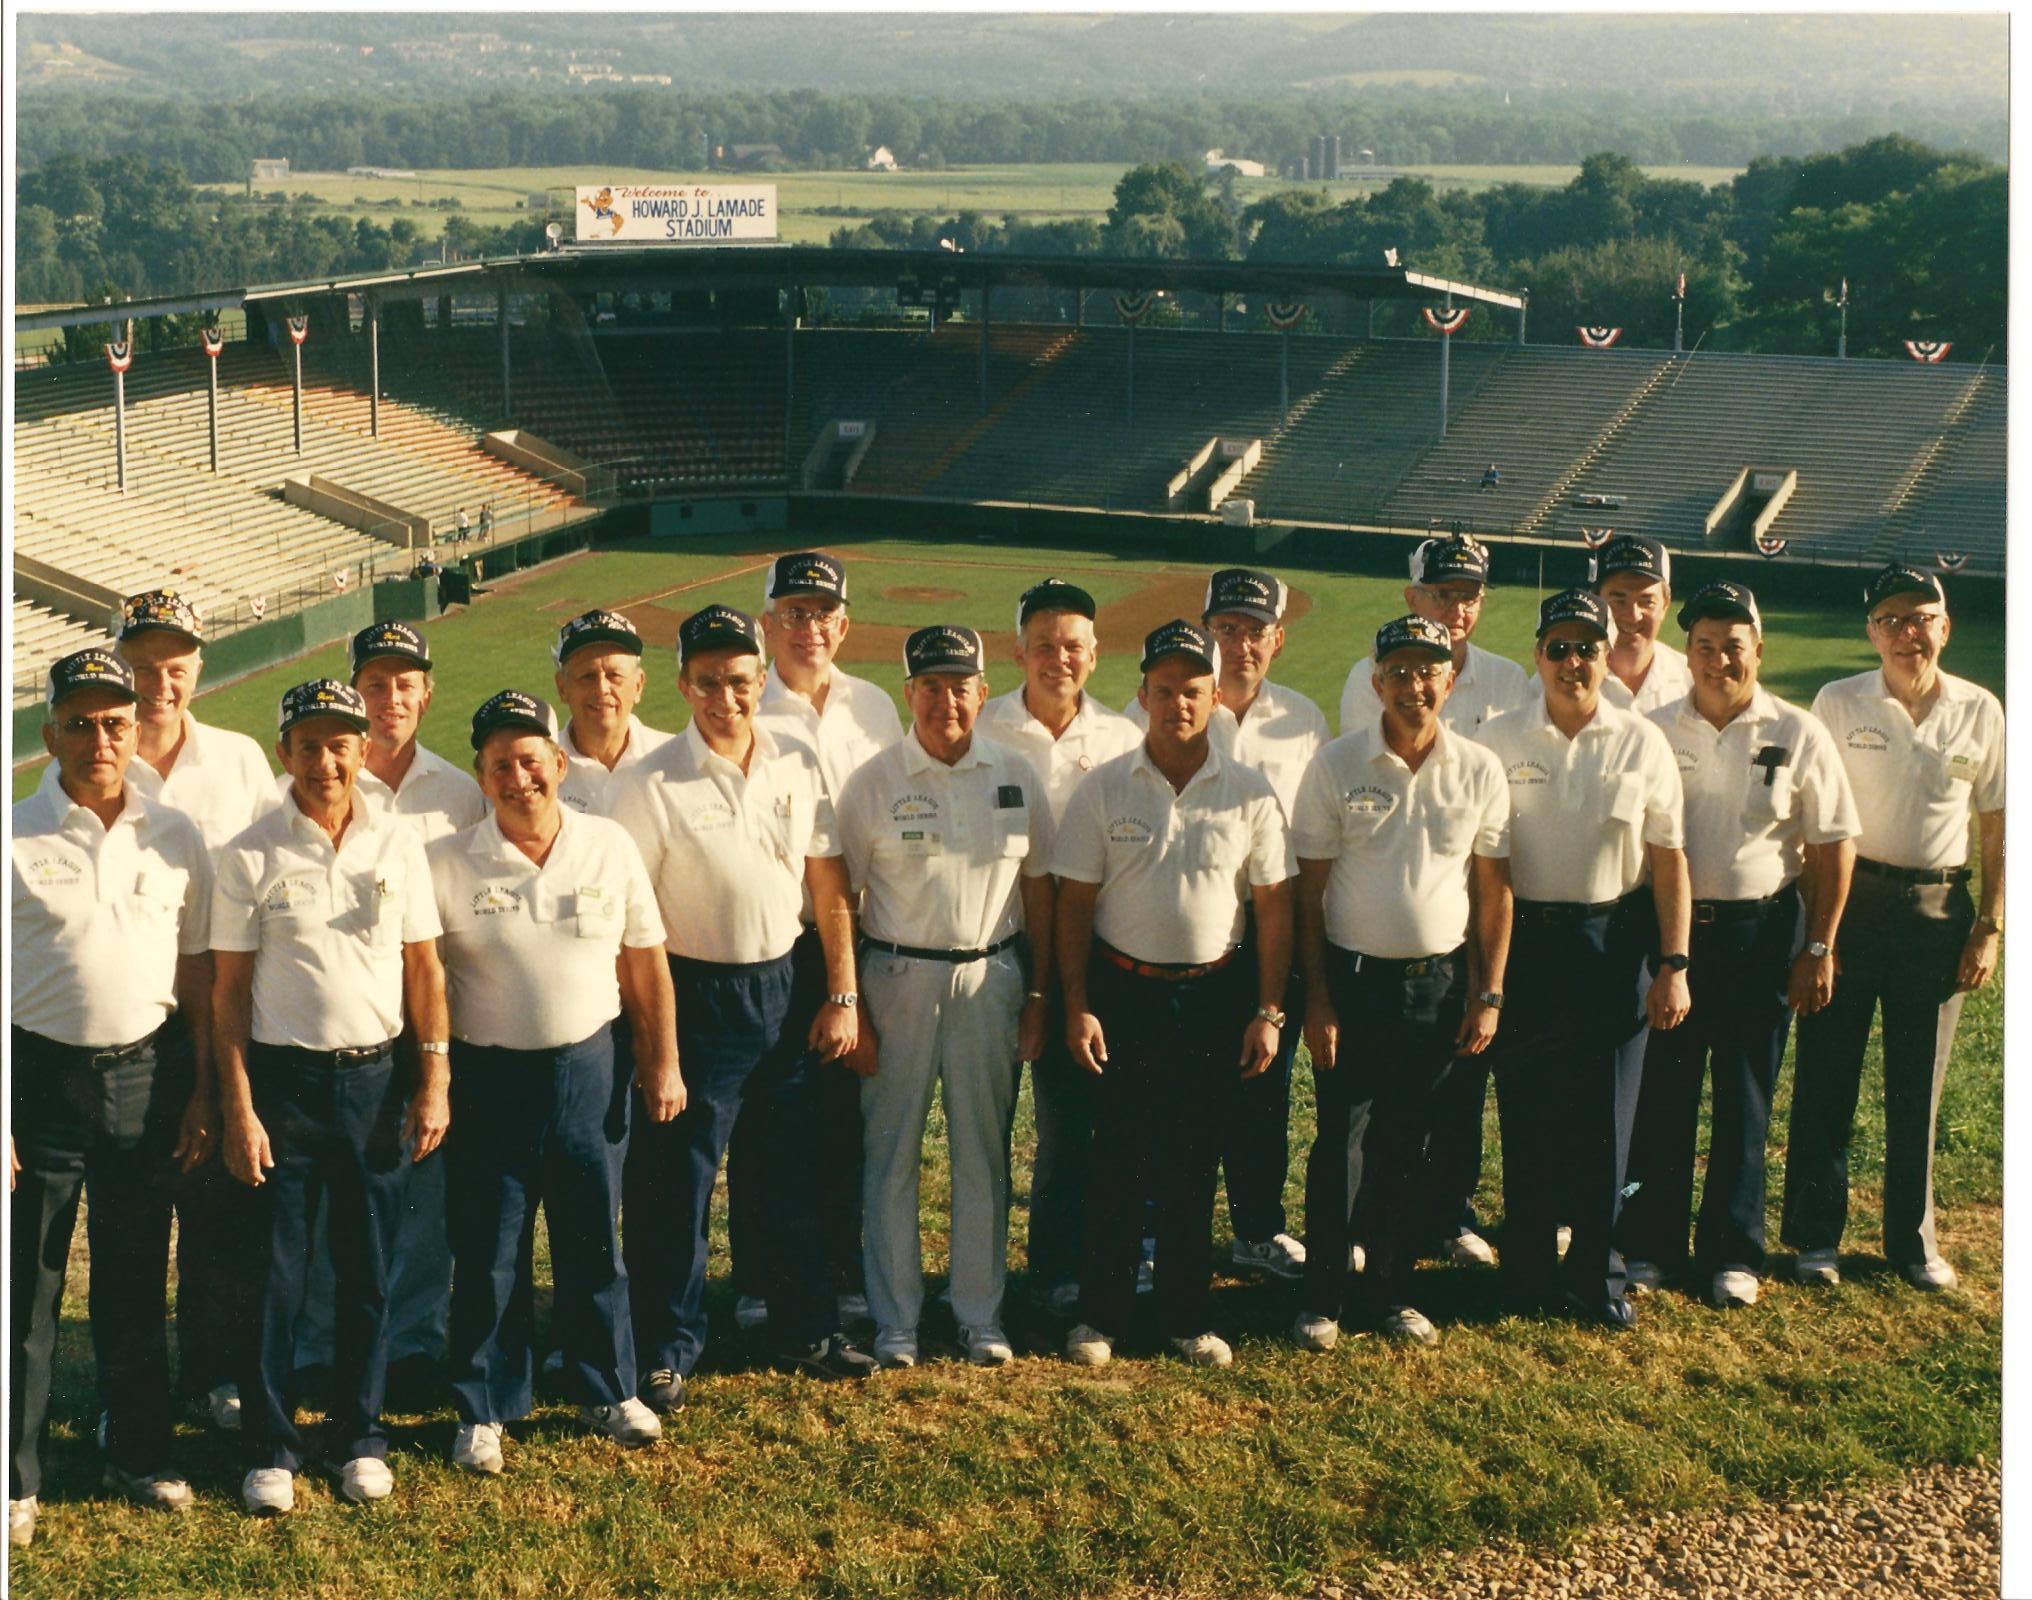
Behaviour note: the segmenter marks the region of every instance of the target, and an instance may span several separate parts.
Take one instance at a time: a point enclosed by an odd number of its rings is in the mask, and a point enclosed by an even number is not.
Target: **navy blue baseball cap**
[[[1218,647],[1210,634],[1200,625],[1181,618],[1164,624],[1146,636],[1140,668],[1146,672],[1158,661],[1167,656],[1181,654],[1196,658],[1218,676],[1220,660]]]
[[[1727,580],[1716,580],[1704,585],[1690,596],[1680,608],[1676,619],[1681,629],[1689,632],[1695,622],[1705,619],[1723,619],[1747,623],[1761,636],[1762,630],[1761,617],[1754,595],[1746,586]]]
[[[985,672],[985,653],[981,635],[970,627],[940,624],[921,628],[910,634],[905,643],[904,654],[907,675],[913,677],[926,673],[977,674]]]
[[[1425,540],[1416,548],[1410,564],[1412,582],[1423,585],[1462,580],[1486,584],[1489,577],[1489,553],[1486,546],[1469,534],[1457,534]]]
[[[111,651],[100,647],[92,647],[66,655],[49,668],[47,687],[47,705],[53,709],[64,697],[82,690],[97,688],[109,689],[129,702],[138,700],[131,669],[126,662]]]
[[[1068,611],[1094,621],[1097,614],[1096,602],[1089,592],[1054,575],[1025,590],[1019,598],[1016,617],[1016,626],[1019,633],[1034,614],[1045,611]]]
[[[677,647],[680,667],[694,655],[706,651],[733,649],[760,656],[764,653],[762,633],[759,624],[747,614],[728,606],[716,604],[706,607],[686,618],[679,628]]]
[[[1272,624],[1281,622],[1287,608],[1289,595],[1287,585],[1271,574],[1244,568],[1229,568],[1216,571],[1210,577],[1203,607],[1202,620],[1219,613],[1238,612]]]
[[[631,620],[619,612],[595,608],[562,624],[553,648],[554,661],[560,665],[576,649],[596,643],[612,644],[638,656],[644,652],[644,643],[636,627]]]
[[[1902,563],[1894,562],[1885,566],[1870,579],[1865,591],[1866,612],[1871,612],[1886,599],[1903,594],[1919,594],[1932,601],[1945,604],[1944,590],[1936,574]]]
[[[1445,626],[1431,619],[1415,615],[1406,615],[1384,624],[1376,633],[1372,660],[1378,664],[1395,651],[1407,649],[1421,650],[1451,660],[1452,650],[1450,634]]]
[[[1669,552],[1660,541],[1639,535],[1617,535],[1590,556],[1590,583],[1597,588],[1610,577],[1624,573],[1636,574],[1654,582],[1669,585],[1671,568]]]
[[[370,659],[386,656],[400,657],[428,671],[432,664],[427,644],[419,631],[405,622],[390,620],[372,624],[354,635],[350,642],[351,672],[355,678]]]
[[[809,594],[837,600],[844,605],[847,601],[847,578],[842,563],[823,552],[806,551],[782,555],[772,563],[765,598],[772,600],[798,594]]]
[[[1589,626],[1606,639],[1610,636],[1610,619],[1605,603],[1589,589],[1575,587],[1556,592],[1541,603],[1535,637],[1542,639],[1552,628],[1562,623],[1577,622]]]
[[[284,736],[296,724],[319,717],[334,717],[346,722],[357,732],[366,733],[370,725],[364,701],[352,685],[325,677],[299,684],[285,692],[280,701],[278,733]]]
[[[172,589],[165,588],[148,591],[128,597],[122,604],[118,638],[125,639],[147,631],[165,631],[180,634],[198,643],[203,642],[203,629],[200,614],[194,602]]]
[[[470,741],[473,748],[479,751],[490,734],[505,729],[520,729],[537,733],[553,741],[557,739],[558,725],[555,711],[547,702],[518,690],[508,689],[493,695],[474,712],[472,719]]]

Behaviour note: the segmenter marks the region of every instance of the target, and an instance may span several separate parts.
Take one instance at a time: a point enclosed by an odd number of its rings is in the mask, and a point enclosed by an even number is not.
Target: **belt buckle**
[[[1432,958],[1421,958],[1406,963],[1403,968],[1403,974],[1407,977],[1417,977],[1422,976],[1429,972],[1432,966]]]
[[[1708,925],[1716,922],[1718,915],[1717,908],[1711,903],[1695,902],[1692,907],[1692,922],[1698,925]]]

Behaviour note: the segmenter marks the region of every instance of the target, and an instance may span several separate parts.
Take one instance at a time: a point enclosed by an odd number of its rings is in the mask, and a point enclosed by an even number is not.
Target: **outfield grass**
[[[1284,1341],[1296,1290],[1220,1280],[1214,1319],[1236,1341],[1237,1366],[1223,1375],[1144,1358],[1081,1374],[1051,1358],[1062,1329],[1024,1311],[1023,1234],[1033,1136],[1027,1085],[1016,1124],[1010,1330],[1027,1359],[999,1374],[951,1360],[950,1325],[926,1312],[927,1366],[848,1392],[773,1373],[730,1327],[731,1292],[719,1257],[708,1298],[718,1331],[686,1408],[657,1450],[630,1455],[577,1434],[555,1398],[512,1433],[506,1477],[478,1483],[447,1466],[451,1409],[393,1416],[397,1497],[375,1509],[344,1506],[325,1480],[300,1479],[297,1515],[261,1525],[236,1510],[241,1462],[229,1442],[186,1426],[178,1446],[200,1504],[174,1521],[117,1503],[98,1490],[82,1247],[74,1254],[39,1542],[13,1572],[20,1596],[264,1594],[327,1596],[941,1595],[1006,1596],[1304,1593],[1373,1561],[1465,1547],[1498,1534],[1557,1543],[1601,1519],[1796,1497],[1931,1462],[1995,1458],[2001,1427],[2002,998],[1996,984],[1967,1007],[1941,1112],[1938,1165],[1941,1242],[1965,1289],[1922,1298],[1872,1262],[1881,1179],[1881,1097],[1866,1090],[1852,1164],[1855,1192],[1846,1287],[1828,1295],[1773,1281],[1755,1310],[1723,1317],[1674,1292],[1653,1297],[1633,1338],[1501,1316],[1491,1273],[1433,1267],[1422,1302],[1446,1330],[1438,1353],[1407,1353],[1362,1337],[1321,1358]],[[456,758],[470,708],[503,685],[551,693],[547,644],[560,620],[591,604],[639,602],[680,615],[711,600],[757,606],[762,552],[752,539],[606,551],[527,575],[428,630],[441,666],[426,742]],[[1178,567],[1094,553],[872,542],[846,548],[862,631],[946,619],[1006,631],[1017,590],[1043,571],[1078,572],[1107,607]],[[1394,582],[1285,569],[1315,608],[1296,625],[1278,676],[1332,709],[1347,665],[1400,602]],[[1767,679],[1790,699],[1872,660],[1855,618],[1771,610]],[[203,698],[200,714],[268,741],[276,697],[287,682],[344,668],[336,646]],[[934,1295],[945,1263],[948,1172],[935,1110],[922,1213]],[[1956,633],[1951,665],[2001,690],[2002,626],[1969,624]],[[1523,655],[1536,596],[1498,589],[1481,636],[1493,649]],[[1286,1203],[1302,1217],[1302,1160],[1313,1127],[1309,1071],[1294,1077],[1293,1159]],[[1106,637],[1096,692],[1119,704],[1134,685],[1134,640]],[[656,652],[644,715],[655,726],[680,724],[670,653]],[[1501,1199],[1492,1116],[1480,1205],[1494,1220]],[[1773,1238],[1790,1074],[1773,1115]],[[951,603],[884,596],[903,585],[959,591]],[[856,666],[893,691],[901,667]]]

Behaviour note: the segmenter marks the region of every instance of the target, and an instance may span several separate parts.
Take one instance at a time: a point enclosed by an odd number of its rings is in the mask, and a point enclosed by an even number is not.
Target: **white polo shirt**
[[[1685,654],[1654,640],[1652,660],[1642,685],[1633,693],[1612,670],[1606,675],[1601,692],[1604,700],[1617,706],[1646,716],[1661,707],[1670,706],[1691,692],[1693,685],[1692,675]]]
[[[363,766],[356,780],[357,791],[370,803],[411,820],[426,842],[469,828],[489,813],[488,804],[470,770],[456,766],[419,744],[398,786],[392,789]]]
[[[747,964],[777,959],[788,952],[800,932],[806,858],[839,856],[833,807],[813,752],[799,740],[777,737],[756,718],[748,773],[709,749],[695,724],[619,777],[610,812],[633,839],[648,871],[666,933],[666,950],[689,959],[726,964]]]
[[[777,735],[789,734],[815,752],[829,795],[837,798],[849,776],[869,758],[902,738],[903,727],[894,702],[883,689],[833,666],[823,714],[807,698],[790,690],[782,681],[773,662],[769,666],[755,721]]]
[[[1245,718],[1238,718],[1226,705],[1217,705],[1210,720],[1209,734],[1223,755],[1262,772],[1271,782],[1287,818],[1292,814],[1301,781],[1312,759],[1329,738],[1329,731],[1324,715],[1308,697],[1266,679]],[[1132,698],[1123,713],[1142,736],[1149,722],[1140,701]]]
[[[1694,899],[1741,900],[1769,897],[1802,873],[1805,844],[1821,845],[1855,837],[1861,828],[1848,780],[1827,730],[1806,712],[1769,694],[1759,685],[1746,709],[1719,731],[1696,710],[1690,695],[1649,715],[1667,738],[1680,773],[1684,798],[1685,847]],[[1768,751],[1774,756],[1761,765],[1755,759]]]
[[[1100,885],[1093,918],[1096,937],[1137,960],[1172,965],[1194,965],[1218,960],[1242,940],[1251,888],[1278,884],[1294,875],[1295,866],[1281,809],[1267,778],[1210,747],[1204,764],[1177,794],[1141,746],[1096,768],[1075,792],[1057,831],[1051,869],[1063,879]]]
[[[361,799],[355,790],[349,823],[336,850],[327,834],[300,811],[293,796],[234,839],[218,856],[211,918],[211,946],[215,951],[254,952],[252,1037],[257,1043],[320,1050],[364,1048],[395,1038],[403,1023],[403,945],[437,938],[442,933],[422,835],[416,827]]]
[[[1064,731],[1056,737],[1028,710],[1022,687],[986,701],[975,728],[1027,757],[1041,778],[1054,822],[1062,819],[1067,803],[1086,774],[1101,764],[1140,746],[1144,731],[1120,713],[1115,712],[1087,693],[1082,693],[1080,707]]]
[[[943,950],[983,949],[1013,934],[1023,926],[1018,876],[1043,877],[1050,873],[1053,826],[1043,784],[1028,758],[979,734],[978,725],[967,750],[950,768],[925,752],[914,729],[850,776],[838,804],[838,829],[852,883],[863,895],[861,925],[866,935],[899,944]]]
[[[1533,677],[1515,662],[1475,645],[1468,641],[1465,662],[1456,675],[1452,690],[1440,712],[1443,723],[1458,733],[1472,735],[1491,718],[1524,705],[1534,694]],[[1380,718],[1382,707],[1371,684],[1374,664],[1372,655],[1357,662],[1347,678],[1339,706],[1341,733],[1353,732]]]
[[[203,724],[187,712],[183,720],[184,740],[167,779],[138,756],[129,765],[125,781],[144,796],[184,813],[196,824],[209,850],[216,852],[258,818],[281,803],[272,765],[259,745],[249,736]]]
[[[583,1042],[621,1013],[616,962],[623,947],[661,949],[666,936],[646,870],[627,832],[607,817],[563,811],[559,833],[541,867],[504,838],[494,813],[466,830],[434,841],[427,850],[442,935],[452,1035],[474,1045],[524,1050],[553,1050]]]
[[[557,793],[561,803],[575,812],[604,814],[610,809],[616,777],[665,746],[674,735],[646,727],[631,713],[626,741],[613,769],[609,769],[601,762],[580,752],[573,739],[570,722],[560,729],[559,744],[570,765]]]
[[[1514,893],[1519,900],[1598,903],[1620,899],[1646,881],[1646,845],[1680,849],[1684,841],[1680,776],[1663,733],[1647,719],[1603,703],[1580,733],[1570,740],[1549,721],[1542,694],[1525,707],[1496,718],[1479,729],[1478,740],[1497,755],[1509,787],[1512,821],[1508,848]]]
[[[1969,812],[2001,811],[2005,803],[2005,722],[1996,696],[1967,680],[1942,672],[1938,699],[1918,725],[1886,686],[1881,668],[1824,685],[1811,708],[1832,735],[1851,784],[1861,825],[1857,845],[1860,857],[1910,868],[1953,868],[1967,863]]]
[[[178,957],[208,950],[212,878],[209,854],[194,822],[180,810],[150,800],[128,784],[121,811],[110,828],[63,792],[56,763],[49,763],[35,792],[11,807],[11,1024],[64,1044],[103,1049],[131,1044],[153,1033],[176,1008],[174,981]]]
[[[1298,858],[1331,862],[1323,902],[1326,937],[1341,948],[1387,959],[1408,960],[1451,952],[1465,942],[1470,918],[1469,879],[1471,854],[1500,859],[1508,850],[1509,798],[1500,763],[1491,751],[1441,725],[1435,744],[1416,772],[1388,748],[1379,717],[1376,724],[1329,742],[1310,764],[1301,783],[1290,830]]]

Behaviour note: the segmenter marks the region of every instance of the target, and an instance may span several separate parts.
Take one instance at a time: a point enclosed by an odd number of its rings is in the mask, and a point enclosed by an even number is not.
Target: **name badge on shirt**
[[[1946,761],[1946,771],[1950,779],[1972,783],[1976,780],[1980,770],[1980,761],[1976,756],[1963,752],[1948,753]]]
[[[576,933],[579,938],[601,938],[608,932],[615,909],[614,902],[602,885],[582,885],[577,890],[575,899]]]

